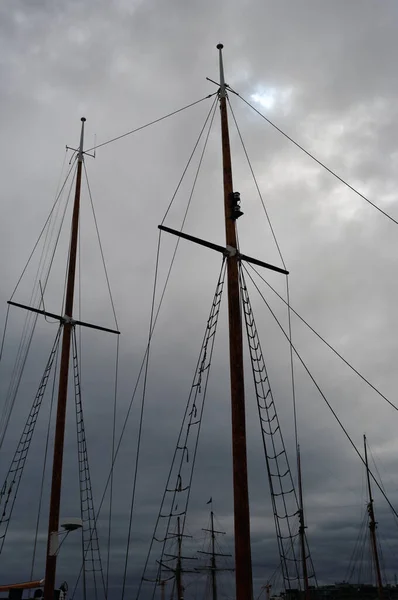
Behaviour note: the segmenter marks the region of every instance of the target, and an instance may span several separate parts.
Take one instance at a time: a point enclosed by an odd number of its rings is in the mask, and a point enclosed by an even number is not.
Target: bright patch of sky
[[[83,28],[78,26],[71,26],[67,32],[68,40],[73,44],[80,46],[84,45],[90,38],[90,34],[89,30]]]
[[[143,2],[143,0],[117,0],[116,4],[117,8],[123,12],[128,13],[128,14],[132,15],[135,11]]]
[[[279,109],[286,111],[290,109],[293,93],[293,89],[291,88],[264,87],[258,89],[255,93],[251,94],[251,99],[256,103],[268,110]]]

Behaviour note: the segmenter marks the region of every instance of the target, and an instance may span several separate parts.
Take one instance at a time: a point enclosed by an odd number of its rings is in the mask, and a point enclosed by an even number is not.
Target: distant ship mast
[[[212,597],[211,595],[212,600],[218,600],[217,581],[217,571],[234,570],[232,569],[219,569],[217,566],[216,556],[226,557],[230,557],[230,554],[217,553],[215,546],[216,539],[216,535],[224,535],[226,532],[216,531],[214,528],[214,513],[211,509],[211,522],[210,529],[204,529],[202,530],[211,533],[211,552],[201,551],[197,551],[201,554],[210,555],[210,566],[199,569],[202,570],[209,570],[211,577]]]
[[[371,545],[376,577],[376,581],[378,589],[378,596],[379,600],[383,600],[384,595],[378,551],[376,531],[377,527],[377,523],[375,519],[374,508],[374,501],[372,495],[370,477],[370,473],[368,463],[366,435],[363,436],[364,442],[365,462],[367,479],[368,495],[369,499],[367,507],[369,518],[369,525]]]
[[[305,534],[305,524],[303,500],[302,481],[301,466],[300,447],[298,444],[297,449],[297,456],[298,478],[299,507],[299,533],[301,553],[302,565],[303,578],[304,586],[304,596],[305,600],[309,600],[310,596],[309,589],[309,583],[307,563],[306,545]]]

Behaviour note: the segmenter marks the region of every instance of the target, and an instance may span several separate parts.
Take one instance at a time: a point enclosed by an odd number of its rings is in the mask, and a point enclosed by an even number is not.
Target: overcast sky
[[[205,78],[218,79],[217,42],[224,42],[226,82],[280,127],[397,220],[396,191],[398,119],[396,66],[398,9],[396,2],[307,0],[190,2],[150,0],[79,1],[5,0],[0,9],[0,36],[1,282],[0,298],[3,323],[11,293],[51,208],[59,181],[65,176],[71,154],[65,159],[65,145],[77,146],[81,116],[85,116],[87,149],[209,95],[218,89]],[[359,198],[274,130],[235,96],[230,99],[290,275],[291,305],[386,396],[396,404],[397,310],[397,226]],[[103,147],[86,164],[121,334],[117,428],[120,432],[144,352],[148,330],[158,228],[211,106],[212,98],[147,129]],[[135,594],[154,526],[219,271],[221,258],[209,250],[181,242],[153,340],[127,582],[129,597]],[[309,541],[319,583],[330,583],[345,578],[365,508],[364,469],[315,388],[297,362],[295,371],[300,443]],[[365,431],[390,501],[398,506],[396,471],[398,415],[293,317],[294,343],[358,447]],[[187,527],[191,536],[189,552],[199,549],[200,528],[208,526],[207,500],[211,497],[228,548],[233,548],[230,418],[227,357],[226,305],[224,299],[201,435]],[[84,330],[82,334],[82,388],[95,501],[98,506],[110,466],[115,340],[112,335]],[[255,594],[278,566],[271,508],[255,400],[247,370],[247,419]],[[0,565],[0,583],[29,578],[49,403],[46,399]],[[218,109],[184,231],[223,244],[224,240],[220,136]],[[240,191],[244,215],[238,223],[242,251],[277,265],[281,263],[233,123],[230,118],[235,190]],[[110,588],[110,598],[120,597],[136,448],[139,396],[128,423],[116,469]],[[269,372],[292,465],[295,461],[288,345],[255,290],[250,290]],[[114,323],[87,191],[83,185],[81,233],[81,315],[85,320],[112,327]],[[40,319],[2,453],[0,472],[3,478],[55,336],[54,326]],[[69,408],[62,516],[79,515],[73,401]],[[388,579],[393,583],[398,538],[395,521],[378,490],[373,491]],[[11,310],[1,371],[1,392],[4,400],[23,323],[23,313],[17,308]],[[68,234],[65,228],[45,295],[46,309],[56,312],[61,302]],[[73,588],[79,568],[80,536],[67,539],[60,553],[57,582],[66,579]],[[171,227],[180,228],[198,160],[197,156],[165,222]],[[44,504],[34,577],[42,578],[47,514]],[[160,254],[159,287],[164,282],[175,241],[164,237]],[[27,305],[37,263],[33,260],[14,299]],[[286,327],[286,308],[262,283],[261,289]],[[107,508],[100,521],[103,556],[106,563]],[[264,276],[284,294],[284,277],[264,272]],[[153,555],[149,575],[156,568]]]

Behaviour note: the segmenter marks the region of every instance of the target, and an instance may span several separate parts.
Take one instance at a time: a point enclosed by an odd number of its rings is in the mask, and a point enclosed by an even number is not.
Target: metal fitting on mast
[[[84,143],[84,126],[86,119],[87,118],[83,117],[82,116],[81,121],[82,122],[80,140],[78,154],[78,162],[83,162],[84,158],[83,157],[84,153],[83,149]]]
[[[238,192],[232,192],[231,197],[231,202],[232,214],[231,216],[232,220],[236,220],[244,214],[241,210],[240,197],[240,193]]]
[[[216,46],[219,51],[219,59],[220,81],[220,98],[226,97],[226,88],[224,75],[224,71],[222,54],[223,44],[220,43]]]

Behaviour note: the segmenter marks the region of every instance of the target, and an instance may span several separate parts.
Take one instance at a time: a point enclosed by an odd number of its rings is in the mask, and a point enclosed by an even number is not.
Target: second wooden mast
[[[82,118],[80,141],[77,158],[77,171],[70,244],[68,270],[65,300],[65,316],[63,320],[63,331],[59,381],[59,385],[55,434],[49,521],[45,577],[44,600],[53,600],[54,596],[57,556],[59,547],[58,538],[62,476],[67,396],[70,354],[72,330],[74,325],[72,321],[74,297],[76,264],[79,220],[81,183],[83,162],[84,126],[86,119]]]
[[[242,331],[239,273],[239,261],[237,245],[236,224],[236,202],[233,188],[232,169],[227,110],[227,96],[223,65],[222,52],[223,45],[218,43],[220,74],[220,83],[219,98],[221,117],[223,171],[226,243],[229,254],[227,260],[229,337],[232,426],[233,476],[234,504],[235,563],[236,571],[236,600],[251,600],[253,596],[250,530],[250,521],[247,464],[244,377]]]

